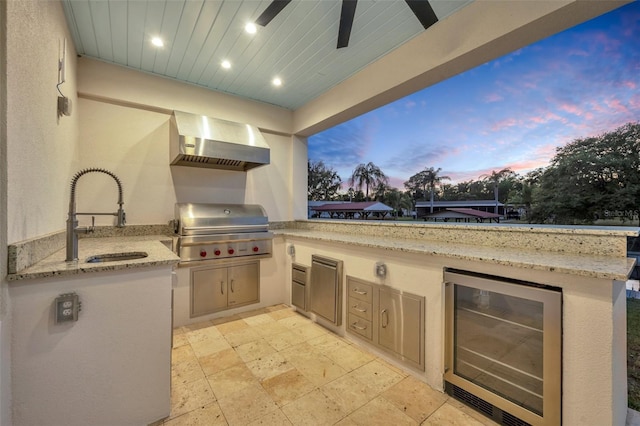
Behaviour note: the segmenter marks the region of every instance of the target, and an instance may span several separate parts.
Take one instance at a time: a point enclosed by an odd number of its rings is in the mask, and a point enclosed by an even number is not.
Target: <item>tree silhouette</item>
[[[354,170],[349,180],[349,184],[360,191],[364,185],[365,189],[365,200],[369,201],[369,188],[372,188],[382,183],[387,184],[389,179],[387,177],[380,168],[371,162],[364,164],[359,164]]]
[[[308,200],[320,201],[323,200],[331,200],[337,198],[337,192],[342,182],[340,177],[332,167],[325,165],[321,160],[317,162],[308,161]]]
[[[509,168],[505,168],[497,172],[494,170],[489,174],[482,175],[479,177],[483,178],[491,184],[493,185],[494,199],[495,200],[494,213],[498,215],[499,193],[499,183],[507,177],[513,176],[514,172]]]
[[[415,191],[419,188],[426,195],[428,187],[430,191],[430,212],[433,213],[434,195],[435,187],[444,180],[450,180],[449,176],[440,176],[438,175],[442,169],[440,168],[434,169],[432,166],[422,171],[417,173],[410,177],[408,181],[404,182],[405,187],[410,190]]]

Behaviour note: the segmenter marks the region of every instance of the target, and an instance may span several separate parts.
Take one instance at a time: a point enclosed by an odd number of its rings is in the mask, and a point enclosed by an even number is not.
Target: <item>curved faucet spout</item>
[[[93,227],[83,228],[78,228],[77,215],[112,215],[117,217],[117,227],[124,227],[126,221],[126,217],[123,208],[123,193],[121,181],[113,172],[100,168],[87,168],[76,173],[71,180],[71,188],[68,217],[67,221],[66,250],[66,261],[73,261],[78,259],[78,233],[83,232],[88,233],[93,231]],[[116,213],[76,213],[76,197],[75,193],[77,183],[80,177],[90,172],[97,172],[106,174],[112,177],[116,182],[118,189],[118,203],[119,207]]]

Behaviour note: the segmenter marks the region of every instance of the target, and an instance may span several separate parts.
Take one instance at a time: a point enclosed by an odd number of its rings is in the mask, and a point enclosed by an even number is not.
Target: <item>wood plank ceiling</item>
[[[255,21],[272,0],[63,0],[64,11],[78,54],[216,90],[292,109],[300,107],[425,30],[404,1],[396,0],[358,0],[349,46],[345,48],[336,49],[341,7],[341,0],[293,0],[267,25],[251,35],[244,30],[246,23]],[[471,2],[473,0],[431,0],[431,5],[440,21]],[[151,42],[152,37],[162,37],[164,47],[155,47]],[[271,83],[276,76],[283,81],[279,88]],[[230,61],[231,67],[225,70],[221,65],[224,60]]]

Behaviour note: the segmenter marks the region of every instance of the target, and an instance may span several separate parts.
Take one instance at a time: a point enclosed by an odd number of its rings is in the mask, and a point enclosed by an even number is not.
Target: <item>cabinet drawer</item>
[[[361,281],[350,278],[348,282],[348,298],[353,298],[372,304],[372,295],[373,289],[372,285],[365,283]]]
[[[305,311],[307,310],[306,303],[305,289],[306,286],[300,284],[294,281],[292,284],[292,304],[297,307]]]
[[[373,336],[372,329],[372,324],[371,322],[351,314],[348,314],[348,329],[349,331],[360,335],[370,340],[371,340]]]
[[[292,280],[301,284],[306,285],[306,279],[307,275],[306,273],[306,269],[302,270],[295,267],[293,268],[292,269]]]
[[[369,321],[372,321],[372,304],[350,297],[348,301],[348,305],[349,313]]]

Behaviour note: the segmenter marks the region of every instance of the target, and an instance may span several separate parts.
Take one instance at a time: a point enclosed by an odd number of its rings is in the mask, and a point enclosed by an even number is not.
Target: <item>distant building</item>
[[[308,218],[319,217],[320,213],[315,210],[315,208],[323,205],[330,204],[341,204],[346,203],[343,201],[308,201]]]
[[[472,200],[468,201],[434,201],[433,206],[433,213],[434,213],[448,209],[472,209],[484,212],[495,213],[495,208],[496,204],[495,200]],[[430,209],[431,205],[430,201],[418,201],[416,204],[417,218],[424,218],[431,214]],[[497,214],[501,217],[505,217],[505,204],[498,202],[498,210]]]
[[[424,217],[425,220],[431,220],[436,221],[440,220],[446,222],[474,222],[481,223],[486,221],[499,223],[501,216],[498,214],[478,210],[469,208],[450,208],[429,214]]]
[[[321,205],[309,205],[310,213],[312,208],[314,213],[309,217],[326,217],[333,218],[356,219],[362,219],[375,218],[384,219],[389,213],[389,216],[394,209],[380,202],[374,201],[369,202],[326,202]]]

